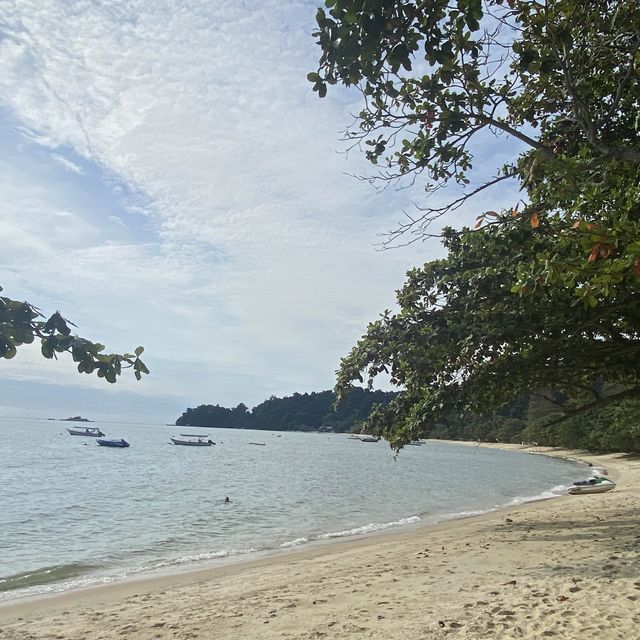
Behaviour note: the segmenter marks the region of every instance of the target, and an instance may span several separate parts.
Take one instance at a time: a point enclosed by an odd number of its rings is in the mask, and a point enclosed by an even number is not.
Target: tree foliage
[[[573,418],[547,426],[543,420],[526,426],[521,433],[521,439],[537,441],[541,444],[572,448],[584,448],[592,450],[636,452],[640,452],[640,403],[636,400],[625,400],[615,405],[604,408],[595,408],[579,417]]]
[[[405,1],[329,0],[317,15],[318,29],[314,34],[322,50],[318,71],[308,75],[321,96],[331,84],[341,83],[359,88],[365,104],[346,138],[363,146],[370,161],[382,169],[377,178],[395,179],[427,172],[427,196],[447,186],[458,185],[460,196],[443,206],[428,206],[392,233],[389,241],[414,241],[430,234],[430,226],[439,216],[458,208],[472,196],[506,179],[518,181],[527,199],[508,208],[535,226],[546,216],[561,215],[566,223],[557,232],[578,229],[569,242],[580,240],[580,263],[559,264],[550,256],[535,256],[518,276],[521,287],[541,276],[556,279],[571,287],[585,260],[595,264],[588,283],[577,295],[605,295],[625,271],[640,273],[640,230],[636,214],[639,200],[640,128],[639,76],[640,12],[636,0],[598,0],[587,4],[576,0],[513,0]],[[479,182],[474,177],[474,142],[485,129],[524,144],[526,149],[502,166],[495,166],[495,177]],[[487,158],[482,158],[482,176],[486,173]]]
[[[597,407],[578,416],[561,421],[554,421],[562,412],[562,408],[567,399],[560,393],[546,391],[520,396],[495,412],[481,416],[468,413],[452,415],[435,426],[431,432],[431,437],[458,440],[479,440],[485,442],[502,442],[540,446],[547,446],[571,448],[583,448],[600,451],[640,452],[640,400],[624,400],[613,406]],[[604,392],[604,385],[595,385],[600,393]]]
[[[374,414],[374,423],[391,442],[397,444],[423,436],[427,430],[457,414],[482,415],[500,407],[523,392],[548,389],[562,390],[574,402],[563,405],[563,417],[596,405],[610,404],[640,393],[640,287],[634,275],[611,297],[594,306],[575,299],[573,289],[550,283],[538,285],[523,295],[515,292],[514,275],[530,255],[546,251],[554,242],[553,234],[544,232],[549,219],[536,228],[517,218],[484,228],[481,232],[460,234],[450,231],[445,242],[449,257],[410,271],[407,283],[398,293],[399,312],[387,313],[369,326],[366,334],[340,365],[337,388],[342,395],[365,373],[369,386],[381,372],[390,374],[392,382],[405,389],[398,399]],[[617,393],[604,396],[592,383],[597,378],[622,386]]]
[[[69,352],[77,366],[79,372],[90,374],[96,372],[97,376],[114,384],[124,368],[132,368],[136,379],[140,380],[143,373],[148,375],[149,371],[140,357],[144,350],[141,346],[137,347],[132,354],[104,354],[104,345],[86,339],[72,334],[71,326],[75,326],[57,311],[47,319],[43,315],[39,309],[27,302],[21,302],[0,295],[0,358],[12,359],[20,346],[33,343],[35,339],[40,339],[42,355],[48,359],[57,358],[59,353]]]
[[[391,401],[395,393],[378,391],[372,392],[357,388],[340,407],[335,407],[335,394],[330,391],[296,394],[281,398],[273,396],[259,404],[250,412],[243,403],[232,409],[214,405],[201,405],[195,408],[189,408],[176,420],[176,425],[206,426],[220,428],[242,428],[278,431],[327,431],[338,432],[359,431],[368,416],[376,405],[383,405]]]
[[[598,406],[613,405],[638,394],[640,237],[640,8],[636,0],[506,0],[410,1],[328,0],[318,12],[316,38],[322,50],[318,71],[308,75],[321,97],[333,83],[356,87],[363,94],[364,106],[346,137],[364,148],[367,158],[380,169],[378,179],[395,180],[427,174],[427,202],[421,213],[393,232],[388,242],[413,242],[430,234],[433,222],[504,179],[518,182],[523,198],[500,211],[479,211],[476,227],[441,233],[449,256],[412,271],[398,297],[399,311],[375,322],[339,368],[337,390],[342,396],[364,373],[370,383],[384,371],[405,391],[391,404],[375,413],[371,422],[396,446],[422,435],[455,414],[483,414],[523,392],[558,388],[572,400],[564,406],[563,417]],[[520,150],[490,178],[477,182],[473,144],[484,130],[520,142]],[[442,188],[456,186],[459,195],[443,206],[430,205],[432,195]],[[604,397],[593,390],[594,379],[621,385],[619,393]]]

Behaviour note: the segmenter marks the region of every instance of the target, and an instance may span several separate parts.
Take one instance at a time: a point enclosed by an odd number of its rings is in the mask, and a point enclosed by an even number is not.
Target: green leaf
[[[46,321],[38,320],[42,315],[37,308],[28,303],[17,301],[0,295],[0,357],[7,359],[16,356],[18,346],[33,343],[36,337],[41,337],[40,352],[47,359],[57,358],[57,353],[71,352],[71,359],[77,363],[77,368],[80,373],[91,373],[97,370],[98,377],[109,377],[109,381],[113,382],[121,372],[123,359],[131,367],[134,363],[134,355],[102,354],[106,346],[71,334],[70,325],[75,327],[58,312],[51,315]],[[136,359],[145,350],[139,346],[136,350]],[[146,367],[142,364],[143,372],[148,373]]]
[[[7,359],[12,359],[16,354],[16,349],[14,344],[9,340],[0,338],[0,357]]]

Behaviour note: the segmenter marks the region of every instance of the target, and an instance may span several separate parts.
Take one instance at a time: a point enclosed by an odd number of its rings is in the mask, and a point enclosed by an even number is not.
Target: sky
[[[333,388],[336,368],[370,323],[393,302],[408,269],[445,254],[436,239],[390,251],[379,251],[380,234],[393,228],[421,199],[421,188],[377,190],[352,174],[372,173],[357,149],[346,153],[339,137],[360,107],[358,93],[337,87],[320,101],[305,76],[317,67],[319,50],[312,36],[317,0],[20,0],[0,4],[0,278],[4,296],[32,302],[47,315],[57,310],[77,325],[79,335],[105,344],[110,352],[130,351],[141,344],[151,374],[139,382],[125,373],[115,385],[77,372],[70,357],[44,361],[36,345],[20,348],[14,360],[0,360],[0,415],[47,418],[81,415],[98,420],[172,423],[188,407],[206,404],[254,406],[268,398]],[[495,142],[486,141],[493,169],[501,163]],[[486,198],[509,198],[508,189]]]

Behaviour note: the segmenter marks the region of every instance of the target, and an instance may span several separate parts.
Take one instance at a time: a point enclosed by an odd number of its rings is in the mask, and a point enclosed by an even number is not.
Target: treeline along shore
[[[534,443],[541,446],[583,448],[595,451],[640,451],[640,402],[635,400],[624,401],[616,406],[581,413],[570,419],[557,420],[567,409],[569,400],[560,392],[544,391],[520,396],[497,411],[480,416],[467,413],[451,414],[448,419],[424,426],[424,437],[444,439],[510,443]],[[367,429],[367,418],[376,405],[386,405],[396,396],[396,392],[372,391],[356,387],[337,407],[334,393],[330,391],[299,393],[280,398],[273,396],[250,410],[242,403],[234,408],[205,404],[186,410],[176,421],[177,426],[192,426],[280,431],[358,432]],[[606,388],[599,388],[598,392],[606,395]]]
[[[331,391],[315,392],[300,394],[280,398],[273,396],[249,410],[243,402],[234,408],[227,408],[217,405],[201,405],[195,408],[189,408],[175,421],[178,426],[202,426],[218,428],[257,429],[276,431],[309,431],[348,432],[359,431],[375,405],[388,404],[397,393],[380,391],[370,391],[358,388],[351,393],[343,403],[335,407],[335,394]]]

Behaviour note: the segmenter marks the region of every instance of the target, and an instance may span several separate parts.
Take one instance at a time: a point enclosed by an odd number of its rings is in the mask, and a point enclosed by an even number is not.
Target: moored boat
[[[174,445],[195,446],[212,446],[216,443],[209,439],[207,435],[180,434],[182,436],[180,437],[171,436],[170,439]]]
[[[80,428],[66,428],[70,435],[78,436],[97,437],[103,437],[105,434],[97,427],[84,427]]]
[[[378,442],[380,439],[380,437],[367,434],[349,434],[348,439],[358,440],[362,442]]]
[[[130,446],[126,440],[122,439],[105,439],[99,438],[96,443],[100,446],[110,447],[117,448],[125,448]]]

